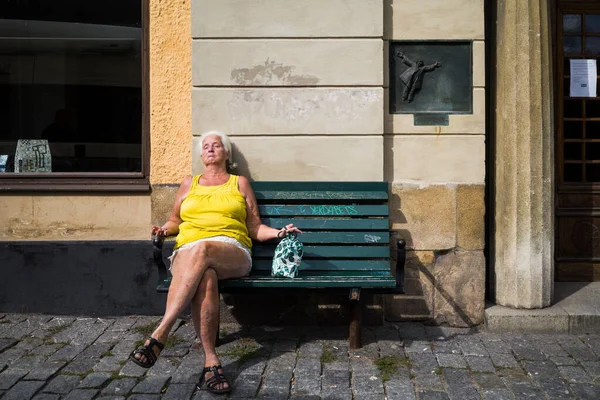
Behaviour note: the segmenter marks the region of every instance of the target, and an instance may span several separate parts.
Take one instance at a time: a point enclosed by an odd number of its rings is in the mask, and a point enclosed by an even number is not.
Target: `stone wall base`
[[[457,327],[470,327],[483,323],[485,295],[485,258],[482,251],[451,251],[447,252],[433,252],[434,257],[430,257],[432,252],[410,252],[407,258],[405,286],[405,295],[384,295],[385,318],[389,321],[416,320],[414,319],[429,320],[436,324],[445,324]]]

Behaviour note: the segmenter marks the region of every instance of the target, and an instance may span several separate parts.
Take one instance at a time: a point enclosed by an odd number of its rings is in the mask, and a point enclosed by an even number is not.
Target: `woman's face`
[[[220,164],[225,165],[228,157],[228,153],[223,145],[220,137],[216,135],[211,135],[203,139],[202,145],[202,150],[201,157],[204,164],[205,165],[215,164],[219,165]]]

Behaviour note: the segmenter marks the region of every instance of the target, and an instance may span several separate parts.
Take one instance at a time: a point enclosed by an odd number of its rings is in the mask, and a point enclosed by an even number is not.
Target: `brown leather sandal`
[[[136,349],[130,354],[129,359],[138,365],[144,368],[151,368],[156,362],[157,356],[153,350],[154,346],[155,347],[162,351],[164,348],[164,344],[151,337],[147,340],[149,340],[149,344],[140,346]],[[144,362],[135,357],[137,355],[141,355],[145,357],[146,361]]]
[[[202,372],[200,379],[197,385],[198,390],[199,388],[200,390],[204,382],[206,383],[206,387],[209,392],[216,394],[223,394],[231,392],[232,388],[224,374],[217,372],[222,369],[221,365],[214,365],[216,366],[205,367]],[[224,383],[226,383],[229,387],[218,389],[217,386]],[[205,377],[207,372],[212,372],[213,376],[207,379]]]

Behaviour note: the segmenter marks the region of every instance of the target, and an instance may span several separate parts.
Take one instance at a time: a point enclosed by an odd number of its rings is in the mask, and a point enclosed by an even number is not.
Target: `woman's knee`
[[[201,241],[193,246],[193,252],[196,257],[206,257],[208,254],[208,248],[210,244],[210,243]]]
[[[192,248],[192,263],[202,268],[208,268],[210,265],[211,242],[200,242]]]

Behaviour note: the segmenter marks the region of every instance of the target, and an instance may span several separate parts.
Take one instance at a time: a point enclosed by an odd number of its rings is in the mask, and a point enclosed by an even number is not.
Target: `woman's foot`
[[[200,390],[204,382],[206,383],[207,390],[215,394],[223,394],[231,392],[231,387],[228,381],[223,372],[221,365],[214,365],[209,367],[205,367],[203,371],[197,386]]]
[[[129,357],[133,362],[142,367],[147,368],[152,367],[155,363],[159,354],[164,348],[164,344],[160,342],[152,337],[151,337],[143,344],[145,345],[140,346],[131,353]]]

